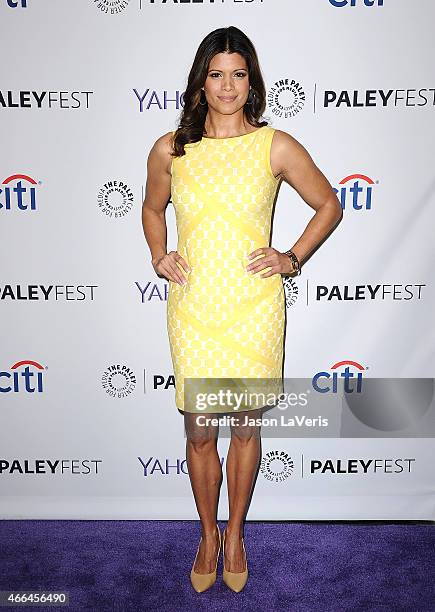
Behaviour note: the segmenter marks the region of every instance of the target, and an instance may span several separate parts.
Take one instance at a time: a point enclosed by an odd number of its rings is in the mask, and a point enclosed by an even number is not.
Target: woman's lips
[[[222,101],[227,102],[231,102],[235,100],[236,98],[236,96],[232,97],[226,97],[218,96],[218,98]]]

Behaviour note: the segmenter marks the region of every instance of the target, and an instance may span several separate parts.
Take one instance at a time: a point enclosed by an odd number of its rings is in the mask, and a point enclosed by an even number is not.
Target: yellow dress
[[[186,155],[173,158],[171,169],[171,199],[175,210],[178,238],[177,251],[187,262],[192,271],[183,273],[188,283],[184,286],[170,280],[167,307],[167,328],[175,381],[175,404],[182,411],[197,412],[197,407],[185,402],[184,379],[236,379],[240,389],[240,380],[271,379],[279,385],[270,387],[279,394],[281,390],[285,312],[285,298],[282,278],[279,273],[266,278],[260,278],[270,267],[253,274],[245,269],[251,261],[246,256],[257,248],[270,246],[271,216],[279,180],[274,177],[270,163],[270,149],[275,128],[264,126],[244,135],[225,138],[203,138],[198,142],[185,145]],[[260,404],[248,403],[244,409],[257,408]]]

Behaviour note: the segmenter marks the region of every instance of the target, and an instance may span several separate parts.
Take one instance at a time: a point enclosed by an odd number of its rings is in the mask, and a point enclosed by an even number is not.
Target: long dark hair
[[[251,89],[247,102],[244,107],[244,113],[248,122],[255,127],[261,127],[269,123],[265,121],[259,121],[266,107],[266,91],[256,51],[250,39],[237,27],[231,26],[217,29],[208,34],[202,41],[199,46],[189,73],[188,80],[184,95],[184,106],[174,138],[172,156],[177,157],[185,154],[184,144],[198,142],[203,138],[205,120],[209,104],[200,104],[201,96],[201,89],[206,79],[210,62],[214,55],[224,52],[240,54],[245,60],[247,64],[249,82]]]

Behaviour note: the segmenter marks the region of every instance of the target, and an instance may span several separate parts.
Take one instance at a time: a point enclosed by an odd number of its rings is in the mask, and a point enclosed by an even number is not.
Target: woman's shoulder
[[[168,145],[171,146],[173,141],[173,137],[175,133],[175,129],[174,131],[170,131],[158,137],[155,141],[153,145],[156,149],[160,149],[162,148],[164,149],[168,147]]]
[[[160,157],[165,158],[169,156],[173,149],[173,139],[174,131],[170,131],[158,137],[154,142],[151,148],[151,151]]]
[[[272,126],[267,126],[272,129],[275,135],[275,140],[279,141],[296,142],[297,142],[296,138],[289,133],[281,129],[275,128]]]
[[[273,138],[273,147],[275,151],[279,151],[283,154],[293,154],[302,153],[306,151],[302,143],[297,140],[294,136],[287,132],[281,129],[273,128],[274,135]]]
[[[172,156],[171,154],[173,150],[172,143],[172,138],[173,132],[166,132],[166,133],[158,137],[154,142],[150,149],[148,157],[148,163],[160,169],[165,169],[170,175],[170,169],[172,160]]]

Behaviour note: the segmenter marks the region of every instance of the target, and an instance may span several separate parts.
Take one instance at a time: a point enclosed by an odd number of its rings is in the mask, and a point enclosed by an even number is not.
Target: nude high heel
[[[243,537],[242,540],[242,545],[245,557],[245,563],[246,567],[243,572],[230,572],[226,570],[225,565],[225,540],[226,530],[224,530],[223,535],[223,541],[222,545],[223,549],[223,580],[228,587],[232,590],[236,592],[240,592],[244,587],[247,581],[248,577],[248,569],[246,553]]]
[[[205,591],[211,587],[216,581],[218,560],[219,558],[221,546],[221,533],[218,525],[216,525],[217,531],[219,535],[219,546],[216,558],[216,564],[215,569],[211,573],[205,574],[200,574],[194,571],[194,568],[199,550],[202,538],[201,539],[196,553],[194,562],[191,570],[190,577],[192,585],[196,592],[200,593]]]

